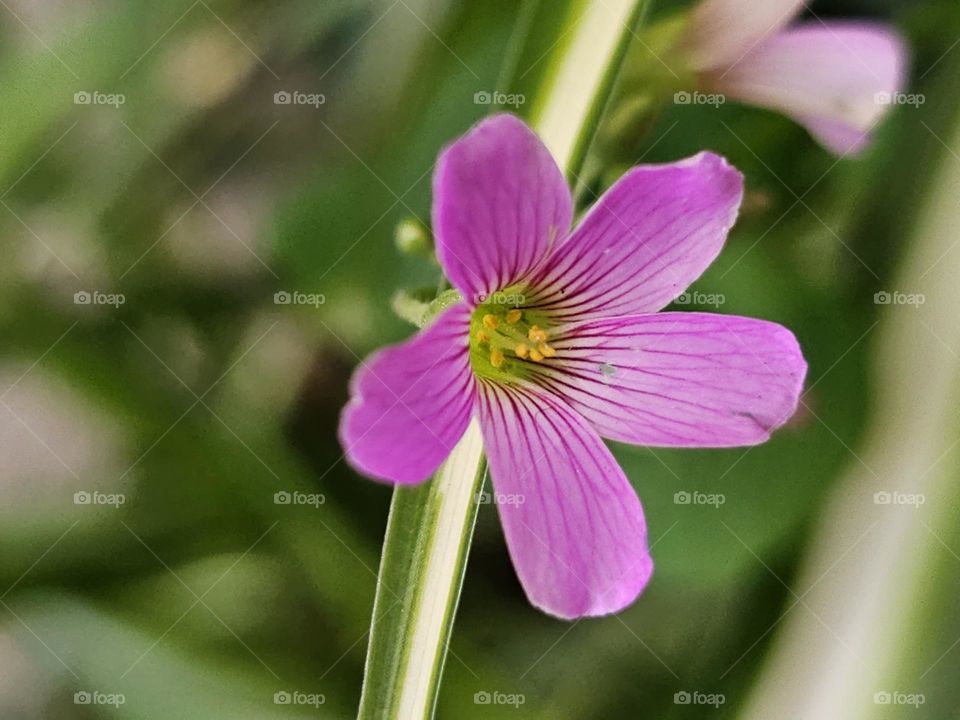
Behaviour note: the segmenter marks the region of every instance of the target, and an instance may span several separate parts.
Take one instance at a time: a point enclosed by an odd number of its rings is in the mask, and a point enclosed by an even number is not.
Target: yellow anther
[[[503,353],[499,350],[493,349],[490,354],[490,361],[494,368],[500,368],[504,361],[504,357]]]
[[[475,335],[476,341],[481,344],[489,341],[489,336],[482,330],[478,330]]]
[[[556,350],[544,342],[538,343],[537,350],[544,356],[549,358],[556,356]]]
[[[487,328],[493,330],[497,329],[499,322],[495,316],[491,314],[485,314],[482,320],[483,325]]]
[[[547,339],[547,333],[536,325],[532,325],[528,332],[528,339],[534,342],[545,342]]]
[[[506,314],[506,321],[510,324],[514,324],[520,320],[522,316],[521,310],[517,309],[510,309]]]
[[[528,355],[529,351],[529,347],[523,343],[521,343],[516,346],[515,351],[516,356],[524,360]]]
[[[529,353],[530,359],[536,362],[541,362],[544,358],[543,354],[542,354],[536,349],[531,349]]]

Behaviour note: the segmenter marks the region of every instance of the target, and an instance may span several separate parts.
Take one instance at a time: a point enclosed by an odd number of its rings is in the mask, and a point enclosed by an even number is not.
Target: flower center
[[[518,296],[504,291],[495,294],[476,308],[471,318],[470,329],[470,359],[473,370],[478,376],[501,381],[506,381],[529,375],[537,364],[547,362],[556,355],[556,350],[549,344],[550,334],[550,324],[546,313],[534,309],[522,308],[519,303],[497,302],[502,299],[514,300]]]

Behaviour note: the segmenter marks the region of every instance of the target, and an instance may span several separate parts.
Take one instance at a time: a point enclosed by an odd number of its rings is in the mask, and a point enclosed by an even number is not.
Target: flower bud
[[[433,256],[433,242],[429,231],[419,220],[413,217],[405,217],[397,224],[394,234],[394,241],[399,251],[405,254],[415,256]]]

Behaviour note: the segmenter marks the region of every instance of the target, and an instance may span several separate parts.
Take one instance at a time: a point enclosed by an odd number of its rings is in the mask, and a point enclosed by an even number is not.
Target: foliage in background
[[[438,149],[490,110],[474,94],[499,90],[531,96],[564,13],[559,3],[325,2],[134,2],[9,5],[0,52],[0,224],[5,262],[0,269],[0,437],[0,623],[0,714],[4,717],[352,717],[356,711],[389,489],[360,479],[344,466],[334,434],[350,368],[371,349],[410,332],[389,310],[394,290],[437,284],[437,267],[395,251],[392,230],[404,216],[429,220],[430,174]],[[526,604],[509,564],[492,506],[482,506],[438,717],[633,717],[640,706],[654,718],[700,717],[705,709],[674,704],[674,692],[722,692],[728,701],[710,717],[734,717],[776,633],[765,634],[791,600],[769,570],[790,579],[825,494],[852,462],[874,394],[865,376],[879,310],[872,297],[890,286],[935,166],[956,159],[937,138],[951,136],[959,65],[960,10],[949,0],[815,3],[816,13],[884,17],[905,29],[915,53],[911,91],[925,93],[926,105],[897,110],[864,160],[836,162],[788,120],[743,107],[672,107],[583,187],[586,203],[633,163],[673,160],[709,147],[747,174],[749,205],[718,262],[694,287],[704,296],[724,297],[720,312],[764,317],[795,328],[811,364],[808,412],[766,446],[748,450],[676,452],[614,448],[645,504],[658,569],[647,595],[621,616],[567,625],[544,617]],[[75,691],[123,692],[127,702],[118,708],[75,705]],[[123,292],[118,308],[74,304],[74,292]],[[124,493],[121,508],[74,504],[75,492]],[[74,105],[74,92],[124,93],[119,107]],[[521,693],[522,708],[473,704],[477,692]],[[721,508],[676,504],[674,494],[697,491],[725,496]],[[275,92],[324,93],[321,107],[274,104]],[[276,692],[323,695],[321,709],[276,705]],[[275,305],[277,291],[323,294],[320,307]],[[275,503],[278,491],[324,497],[316,506]],[[955,707],[956,689],[943,685],[937,708]]]

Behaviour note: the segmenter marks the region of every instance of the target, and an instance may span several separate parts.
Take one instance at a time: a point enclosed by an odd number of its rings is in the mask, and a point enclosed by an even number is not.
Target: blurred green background
[[[3,0],[0,4],[0,239],[0,718],[352,718],[358,704],[379,553],[391,490],[355,475],[343,462],[335,431],[351,370],[370,350],[414,331],[389,309],[396,290],[437,285],[437,266],[396,250],[393,230],[403,218],[429,219],[431,169],[438,150],[491,110],[475,95],[496,90],[531,92],[562,26],[564,3],[290,0],[270,4],[246,0]],[[811,366],[803,409],[769,444],[750,450],[676,451],[615,447],[646,508],[657,571],[648,592],[618,617],[562,623],[528,606],[510,565],[494,508],[482,507],[438,709],[440,718],[733,718],[749,713],[749,698],[774,698],[783,674],[869,678],[858,717],[957,718],[960,621],[954,611],[960,582],[955,403],[939,416],[928,399],[952,397],[959,375],[956,301],[894,306],[875,303],[877,292],[929,293],[956,277],[960,252],[929,250],[910,273],[950,167],[959,165],[960,6],[953,0],[826,0],[812,5],[818,17],[872,17],[896,24],[913,50],[910,92],[924,94],[924,105],[897,107],[864,157],[837,161],[788,119],[744,106],[673,106],[617,152],[591,189],[599,192],[631,163],[671,161],[708,148],[727,156],[748,178],[745,210],[720,259],[692,289],[725,302],[685,307],[773,319],[796,331]],[[867,540],[844,540],[846,490],[862,482],[862,512],[874,512],[872,492],[912,490],[921,480],[933,483],[921,508],[882,508]],[[898,612],[848,638],[860,615],[828,611],[896,596]],[[910,478],[872,459],[871,436],[905,440],[895,458],[918,453]],[[860,567],[897,558],[910,571],[860,575],[835,568],[857,544]],[[904,523],[932,543],[885,544],[887,523]],[[885,705],[872,692],[923,694],[923,706]],[[676,503],[677,492],[722,494],[719,507]],[[718,707],[677,701],[683,692],[723,695]],[[936,227],[948,238],[960,239],[960,210]],[[892,412],[883,392],[897,382],[907,408]],[[515,694],[516,704],[483,704],[476,693]],[[810,576],[802,568],[819,553],[836,561]],[[924,445],[913,442],[923,423],[945,435]],[[815,583],[828,612],[807,607],[806,593]],[[786,700],[776,717],[816,717]],[[793,635],[815,630],[804,653],[790,643]],[[654,3],[653,18],[683,3]],[[828,709],[830,689],[811,685]],[[940,342],[914,344],[909,332]]]

